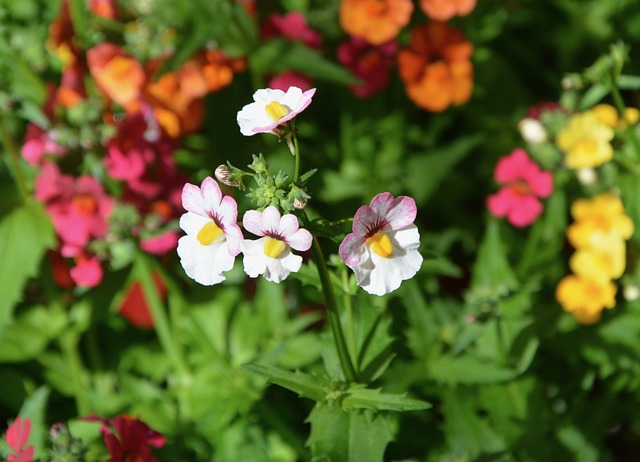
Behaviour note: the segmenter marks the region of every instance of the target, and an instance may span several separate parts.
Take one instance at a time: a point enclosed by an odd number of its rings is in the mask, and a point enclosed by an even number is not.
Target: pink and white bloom
[[[237,119],[242,135],[251,136],[258,133],[271,133],[280,136],[280,131],[277,127],[293,119],[307,107],[311,102],[316,89],[312,88],[304,92],[300,88],[293,86],[286,91],[271,88],[257,90],[253,96],[254,102],[243,107],[237,114]]]
[[[291,272],[296,272],[300,269],[303,258],[292,253],[291,249],[299,251],[307,251],[312,245],[312,234],[305,229],[299,227],[298,218],[291,214],[281,215],[277,208],[269,205],[263,212],[252,210],[247,211],[243,217],[243,227],[253,234],[261,237],[256,240],[244,240],[242,246],[244,270],[248,276],[253,278],[263,274],[266,280],[278,283],[286,279]]]
[[[417,209],[414,199],[406,196],[395,197],[386,191],[375,196],[369,206],[360,207],[354,217],[351,233],[346,236],[339,248],[339,253],[342,259],[355,273],[358,285],[369,293],[376,295],[384,295],[397,289],[403,280],[411,279],[420,269],[423,259],[419,252],[420,238],[418,230],[414,223],[417,213]]]
[[[490,212],[497,217],[506,217],[511,224],[517,227],[525,227],[533,223],[543,211],[543,206],[539,199],[548,197],[553,190],[553,178],[551,172],[542,170],[527,154],[523,149],[515,149],[507,156],[500,159],[495,168],[494,177],[497,182],[503,185],[498,192],[488,197],[487,204]]]
[[[235,258],[240,252],[243,238],[241,229],[237,224],[237,204],[231,196],[224,196],[215,180],[210,177],[206,177],[200,187],[189,183],[185,184],[182,193],[182,203],[187,212],[180,217],[180,226],[187,234],[179,239],[177,250],[182,265],[187,275],[199,283],[205,285],[213,285],[226,280],[222,273],[231,270],[235,262]]]

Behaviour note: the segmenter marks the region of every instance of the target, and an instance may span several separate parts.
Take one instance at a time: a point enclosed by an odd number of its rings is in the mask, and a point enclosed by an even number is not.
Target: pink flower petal
[[[507,219],[511,224],[517,227],[525,227],[531,225],[543,211],[543,206],[534,196],[527,196],[519,199],[517,206],[512,207],[508,214]]]

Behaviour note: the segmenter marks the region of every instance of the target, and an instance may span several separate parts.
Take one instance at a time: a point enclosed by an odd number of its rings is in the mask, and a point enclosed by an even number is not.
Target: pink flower
[[[24,159],[32,166],[38,166],[42,163],[43,159],[46,154],[58,156],[65,154],[65,150],[57,143],[52,139],[49,133],[33,123],[29,123],[27,129],[24,143],[22,147],[21,153]]]
[[[93,238],[100,238],[104,236],[108,227],[107,218],[114,207],[114,200],[105,193],[100,183],[90,176],[82,176],[75,178],[69,175],[61,174],[57,166],[52,163],[46,163],[36,180],[35,195],[37,199],[44,203],[45,207],[51,218],[55,229],[63,244],[63,254],[68,257],[76,256]]]
[[[261,34],[263,39],[277,36],[281,36],[296,41],[301,41],[310,48],[319,49],[321,46],[322,38],[320,34],[309,27],[304,15],[298,11],[292,11],[282,15],[279,15],[274,13],[269,16],[262,27]]]
[[[539,199],[548,197],[553,189],[553,178],[551,172],[541,170],[539,166],[531,160],[523,149],[518,148],[512,151],[511,154],[500,159],[495,168],[494,177],[497,182],[503,185],[498,192],[488,197],[487,205],[491,213],[497,217],[506,217],[511,224],[517,227],[524,227],[532,224],[543,211],[543,207]]]
[[[389,83],[389,73],[394,64],[394,58],[398,50],[397,41],[391,40],[380,45],[372,45],[363,39],[358,37],[351,37],[350,40],[342,43],[338,46],[337,55],[339,62],[352,72],[356,76],[362,80],[362,83],[350,86],[351,91],[358,97],[363,98],[370,96],[384,88]]]
[[[88,288],[97,286],[101,282],[103,275],[103,270],[97,257],[87,257],[84,253],[76,258],[77,262],[76,266],[70,270],[70,275],[73,281],[79,286]]]
[[[352,232],[345,237],[339,248],[340,257],[355,273],[358,285],[371,294],[380,296],[396,290],[403,280],[411,279],[420,269],[423,259],[418,250],[420,242],[419,231],[414,223],[417,213],[417,209],[414,199],[406,196],[393,197],[392,193],[386,192],[375,195],[369,206],[361,206],[353,218]]]
[[[269,80],[268,85],[269,88],[287,91],[291,87],[297,87],[303,90],[307,90],[311,88],[313,82],[310,78],[300,73],[293,71],[285,71],[273,77]]]
[[[34,447],[32,446],[25,448],[29,437],[31,426],[30,418],[25,418],[17,417],[7,430],[5,437],[7,443],[14,452],[14,454],[9,454],[7,462],[32,462],[34,451]]]

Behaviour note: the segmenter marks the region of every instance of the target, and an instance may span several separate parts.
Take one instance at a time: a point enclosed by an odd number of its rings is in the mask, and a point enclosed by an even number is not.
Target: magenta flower
[[[322,38],[320,34],[309,27],[306,19],[303,14],[298,11],[292,11],[282,15],[279,15],[274,13],[269,16],[261,28],[261,34],[263,39],[280,36],[296,41],[301,41],[310,48],[319,49],[321,46]]]
[[[271,78],[268,82],[268,87],[274,89],[285,91],[292,87],[297,87],[303,90],[307,90],[310,89],[313,83],[310,78],[300,73],[293,71],[285,71]]]
[[[338,47],[337,53],[338,61],[363,82],[350,86],[352,92],[356,97],[364,98],[372,95],[387,86],[398,49],[397,41],[392,40],[380,45],[371,45],[363,39],[358,37],[351,37],[349,41],[341,43]]]
[[[420,269],[423,259],[418,250],[420,239],[418,229],[414,223],[417,213],[417,209],[414,199],[406,196],[395,198],[391,193],[385,192],[375,196],[369,206],[361,206],[353,218],[352,232],[345,237],[339,248],[339,253],[342,259],[355,273],[358,285],[368,292],[375,295],[383,295],[397,289],[403,280],[411,279]]]
[[[49,154],[60,157],[67,152],[57,142],[53,140],[49,132],[44,130],[34,123],[29,123],[26,133],[24,143],[21,150],[22,157],[33,167],[41,165],[45,155]]]
[[[76,266],[70,269],[70,274],[71,278],[78,286],[87,287],[87,288],[96,286],[101,282],[103,275],[103,270],[98,258],[94,256],[93,257],[86,255],[84,253],[76,257]]]
[[[30,434],[31,423],[29,418],[25,418],[17,417],[7,430],[5,437],[7,443],[14,452],[15,453],[8,456],[7,462],[32,462],[34,451],[33,445],[25,448]]]
[[[553,189],[553,178],[551,172],[542,170],[527,154],[523,149],[518,148],[514,150],[507,156],[501,158],[497,164],[494,173],[494,179],[503,186],[498,192],[488,197],[487,204],[490,212],[495,216],[500,218],[505,217],[513,225],[517,227],[525,227],[533,223],[542,212],[543,207],[539,199],[548,197]]]
[[[60,173],[58,167],[52,163],[45,163],[40,174],[36,179],[35,195],[37,199],[44,203],[46,209],[52,220],[55,229],[63,245],[63,254],[68,257],[76,256],[93,238],[100,238],[104,236],[108,227],[107,219],[114,206],[114,200],[106,194],[101,185],[93,177],[87,176],[74,177]]]

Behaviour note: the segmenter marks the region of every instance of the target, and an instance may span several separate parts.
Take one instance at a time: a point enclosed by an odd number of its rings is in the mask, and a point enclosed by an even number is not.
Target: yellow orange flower
[[[146,79],[145,72],[136,59],[126,54],[120,46],[104,42],[87,51],[87,61],[90,72],[95,79],[97,84],[104,93],[112,100],[123,106],[128,111],[133,112],[137,109],[139,96]]]
[[[621,277],[625,269],[626,263],[626,247],[624,241],[620,239],[618,235],[614,233],[607,235],[597,232],[591,236],[592,247],[579,249],[573,254],[570,260],[570,269],[577,275],[584,278],[589,279],[599,284],[603,284],[609,280]]]
[[[432,19],[440,21],[446,21],[450,19],[454,16],[464,16],[470,13],[476,6],[476,0],[420,0],[420,6],[424,13]]]
[[[408,24],[414,8],[412,0],[343,0],[340,6],[339,18],[341,26],[348,34],[361,38],[374,45],[379,45],[396,37],[401,29]]]
[[[601,111],[599,116],[598,111],[589,111],[572,115],[568,126],[558,133],[556,140],[558,147],[565,152],[565,163],[567,167],[573,169],[597,167],[610,160],[613,156],[613,149],[610,143],[614,136],[614,130],[601,121],[601,117],[608,117],[604,113],[610,111]]]
[[[573,314],[577,321],[583,324],[592,324],[599,321],[601,317],[602,310],[606,308],[611,310],[615,305],[615,297],[617,289],[616,285],[610,281],[600,284],[588,279],[573,275],[568,275],[561,280],[556,289],[556,298],[564,310]]]
[[[626,240],[630,238],[634,229],[633,221],[625,212],[624,207],[620,198],[609,193],[604,193],[589,199],[578,199],[571,205],[571,214],[575,221],[567,230],[567,236],[571,244],[576,248],[583,248],[593,246],[593,237],[597,233],[608,235],[612,233],[616,234],[620,240]]]
[[[443,111],[451,105],[459,105],[469,100],[473,87],[473,67],[470,60],[474,48],[464,37],[461,31],[441,22],[431,22],[425,25],[418,25],[412,31],[409,45],[398,54],[399,74],[405,85],[405,90],[408,96],[415,104],[424,109],[436,112]]]
[[[636,108],[625,108],[624,117],[619,117],[618,111],[612,106],[608,104],[598,104],[589,110],[594,113],[602,123],[612,128],[617,128],[622,130],[626,128],[627,124],[634,125],[637,123],[640,118],[640,111]]]

